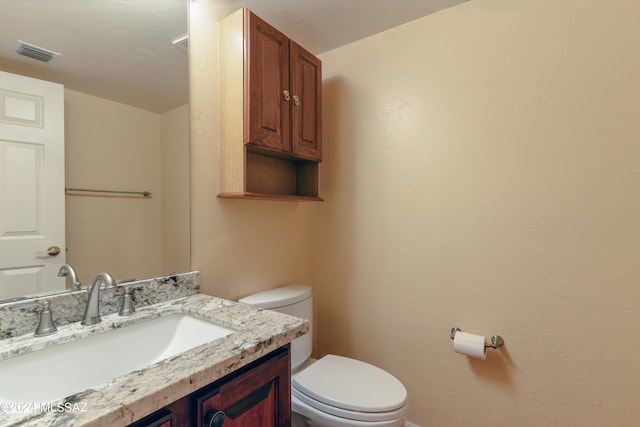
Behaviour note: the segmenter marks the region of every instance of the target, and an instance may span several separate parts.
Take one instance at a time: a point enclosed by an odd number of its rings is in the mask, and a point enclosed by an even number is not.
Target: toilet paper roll
[[[457,331],[454,336],[453,345],[455,352],[467,355],[471,357],[478,358],[484,360],[486,356],[485,337],[479,335]]]

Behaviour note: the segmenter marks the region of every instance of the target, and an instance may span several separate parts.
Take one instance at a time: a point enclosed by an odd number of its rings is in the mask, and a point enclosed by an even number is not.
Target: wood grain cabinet
[[[269,354],[256,362],[209,385],[177,401],[133,424],[128,427],[235,427],[239,426],[264,427],[282,427],[291,425],[290,368],[289,345]]]
[[[241,9],[220,22],[219,32],[220,110],[219,124],[220,156],[220,196],[304,200],[321,200],[318,196],[318,164],[322,159],[322,80],[321,61],[285,35],[247,9]]]

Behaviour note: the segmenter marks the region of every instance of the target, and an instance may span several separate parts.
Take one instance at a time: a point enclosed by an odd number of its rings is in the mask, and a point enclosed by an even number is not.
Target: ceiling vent
[[[185,51],[188,51],[188,44],[189,40],[188,35],[185,35],[181,37],[172,41],[173,45]]]
[[[25,42],[18,39],[16,50],[17,53],[24,56],[43,62],[49,62],[56,57],[62,54]]]

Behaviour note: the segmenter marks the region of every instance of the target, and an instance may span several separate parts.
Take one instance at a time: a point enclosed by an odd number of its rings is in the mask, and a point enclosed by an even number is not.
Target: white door
[[[62,85],[7,73],[0,71],[0,299],[23,295],[65,289],[65,280],[56,276],[58,269],[65,262],[64,137],[64,90]],[[59,254],[53,255],[58,247]]]

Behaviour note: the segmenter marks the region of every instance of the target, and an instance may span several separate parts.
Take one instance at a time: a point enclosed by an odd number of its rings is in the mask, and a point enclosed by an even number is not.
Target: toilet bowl
[[[382,369],[358,360],[329,354],[304,369],[296,372],[292,377],[292,410],[314,422],[305,425],[324,427],[335,426],[369,426],[390,427],[403,426],[405,422],[407,394],[403,385],[394,377]]]
[[[308,319],[310,323],[309,333],[293,341],[291,347],[292,377],[292,427],[308,426],[313,427],[402,427],[405,423],[407,408],[407,392],[402,383],[389,373],[373,365],[355,359],[329,354],[316,361],[310,358],[311,353],[313,324],[312,313],[312,297],[311,288],[307,286],[293,285],[273,289],[243,298],[239,301],[257,308],[269,309]]]

